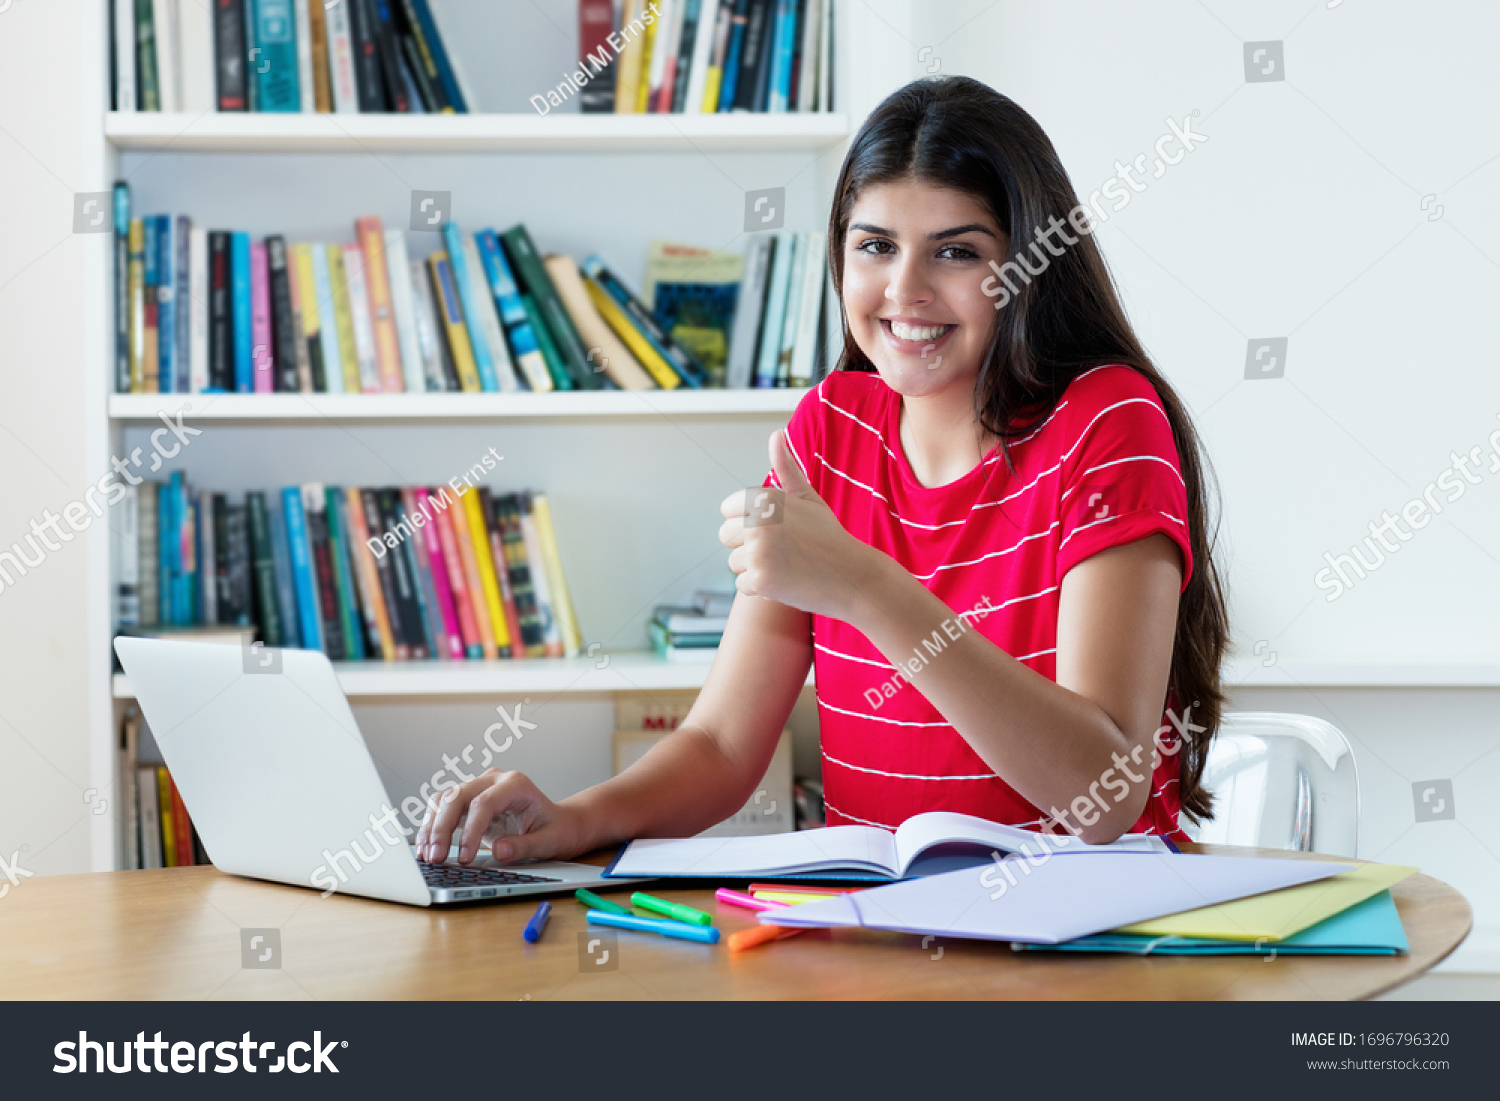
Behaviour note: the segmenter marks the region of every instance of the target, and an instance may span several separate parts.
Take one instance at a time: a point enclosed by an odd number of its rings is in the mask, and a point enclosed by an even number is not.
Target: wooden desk
[[[1392,889],[1412,950],[1405,957],[1128,957],[1015,952],[1005,943],[938,939],[924,948],[916,936],[865,930],[811,931],[745,953],[619,930],[617,969],[580,962],[578,934],[587,929],[583,908],[569,896],[557,896],[543,941],[528,946],[520,934],[538,899],[447,909],[419,909],[237,878],[204,867],[25,879],[0,904],[0,997],[23,999],[954,999],[1350,999],[1370,997],[1422,973],[1448,955],[1468,935],[1472,915],[1465,898],[1444,883],[1419,873]],[[275,927],[281,930],[283,965],[279,970],[241,969],[241,927]],[[711,889],[656,886],[651,892],[713,912],[725,934],[755,924],[753,914],[714,903]],[[1335,859],[1277,851],[1194,845],[1196,851]]]

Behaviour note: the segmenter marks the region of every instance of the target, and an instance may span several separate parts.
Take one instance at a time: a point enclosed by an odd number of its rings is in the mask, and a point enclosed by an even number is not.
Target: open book
[[[1177,851],[1158,835],[1128,834],[1108,845],[1089,845],[1070,835],[1048,835],[955,812],[927,812],[908,819],[894,832],[872,826],[841,826],[753,837],[636,840],[628,844],[604,874],[608,876],[661,877],[848,878],[890,880],[930,875],[989,862],[993,851],[1039,858],[1048,853],[1138,852],[1143,853],[1171,853]]]

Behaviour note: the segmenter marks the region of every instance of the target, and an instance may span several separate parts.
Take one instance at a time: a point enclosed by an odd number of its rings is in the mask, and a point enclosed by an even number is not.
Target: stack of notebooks
[[[761,923],[796,928],[866,927],[922,935],[1009,941],[1018,949],[1163,954],[1401,954],[1409,947],[1389,889],[1418,869],[1369,863],[1180,854],[1159,836],[1128,835],[1109,845],[1089,846],[1067,835],[1052,837],[948,811],[914,815],[893,832],[869,826],[842,826],[763,837],[635,841],[622,850],[606,873],[612,876],[639,876],[875,880],[880,886],[759,914]]]
[[[113,107],[118,111],[177,112],[370,112],[465,113],[473,99],[458,63],[445,48],[437,12],[423,0],[112,0]]]
[[[545,494],[527,492],[496,494],[486,487],[343,488],[314,483],[269,493],[249,491],[240,504],[222,493],[194,492],[176,471],[169,482],[132,485],[121,503],[119,617],[122,633],[162,635],[215,624],[250,630],[268,646],[322,650],[332,660],[511,659],[575,656],[583,647]]]
[[[831,0],[624,0],[614,5],[605,0],[579,0],[580,72],[550,91],[531,98],[534,107],[541,115],[564,105],[576,89],[582,112],[715,114],[739,111],[776,113],[832,110],[833,8]]]
[[[131,217],[128,187],[115,188],[115,373],[118,392],[353,393],[490,392],[697,388],[714,383],[703,363],[668,330],[690,333],[706,347],[730,348],[733,385],[749,385],[749,373],[734,366],[758,356],[765,385],[807,385],[825,370],[824,329],[840,332],[833,298],[826,291],[821,258],[806,260],[805,287],[788,264],[733,284],[653,283],[664,312],[652,312],[598,255],[579,266],[568,255],[540,255],[525,227],[467,233],[450,221],[431,237],[441,247],[423,259],[408,255],[408,233],[385,229],[377,216],[358,218],[352,243],[290,242],[278,234],[255,240],[247,232],[204,229],[185,216]],[[688,303],[710,293],[740,304],[715,315],[722,331],[709,331]],[[722,386],[722,350],[715,371]]]
[[[711,664],[723,635],[735,593],[699,591],[695,595],[693,604],[684,605],[657,605],[647,628],[653,648],[659,656],[671,663],[688,664]]]

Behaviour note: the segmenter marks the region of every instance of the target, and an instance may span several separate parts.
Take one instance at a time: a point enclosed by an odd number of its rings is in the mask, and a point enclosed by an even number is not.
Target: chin
[[[932,370],[921,364],[894,364],[883,362],[879,359],[872,359],[872,363],[881,379],[893,390],[905,397],[920,397],[942,392],[962,380],[946,371]],[[972,387],[972,378],[966,384]]]

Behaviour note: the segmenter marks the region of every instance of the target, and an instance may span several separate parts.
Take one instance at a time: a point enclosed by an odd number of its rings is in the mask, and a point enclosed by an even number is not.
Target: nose
[[[888,300],[899,309],[926,304],[934,298],[932,287],[924,266],[919,259],[908,254],[899,258],[890,271],[890,277],[885,295]]]

